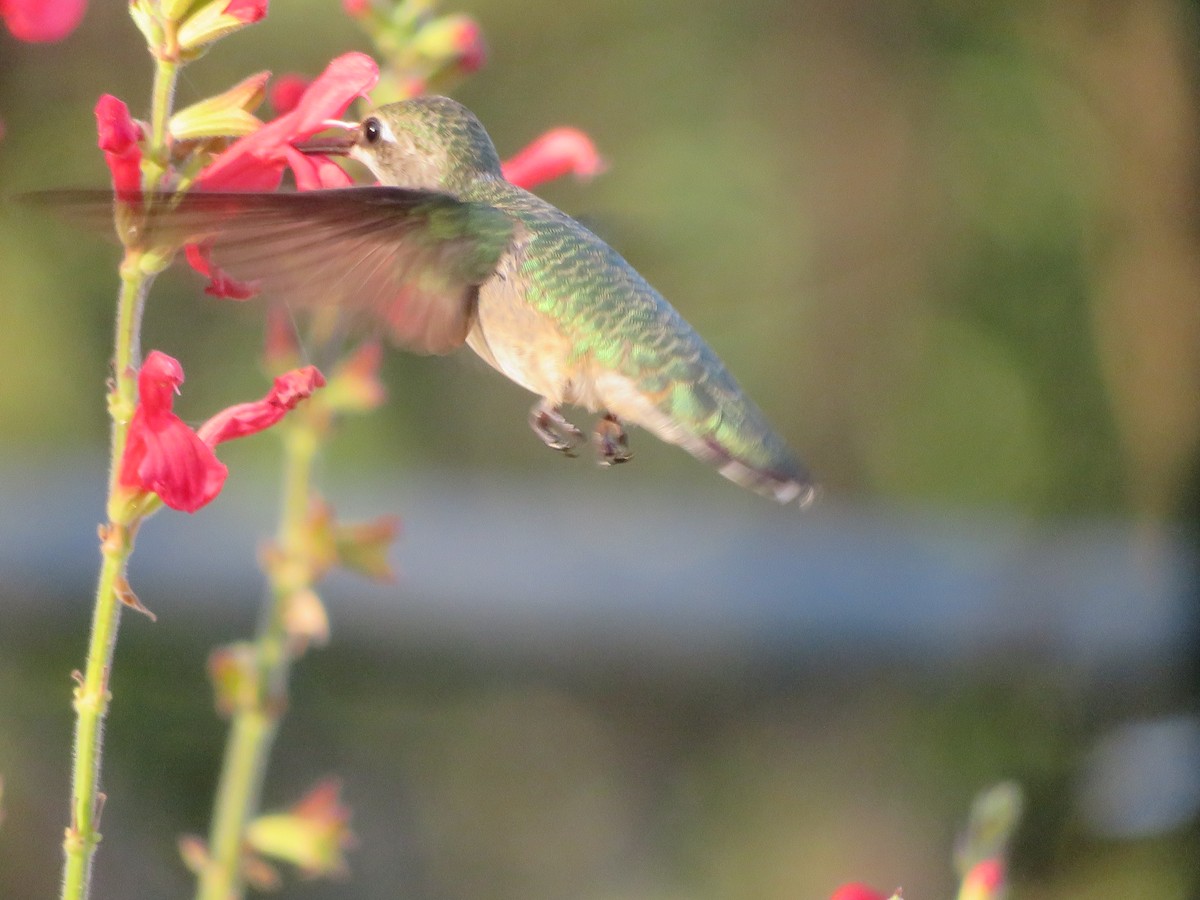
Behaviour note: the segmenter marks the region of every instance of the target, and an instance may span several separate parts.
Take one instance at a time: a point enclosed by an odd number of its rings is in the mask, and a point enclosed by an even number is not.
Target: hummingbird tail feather
[[[790,458],[780,459],[776,465],[764,466],[733,455],[729,450],[709,437],[694,444],[685,443],[684,447],[701,459],[715,466],[720,474],[739,485],[784,504],[798,501],[800,507],[805,508],[812,504],[818,493],[817,487],[803,467]]]

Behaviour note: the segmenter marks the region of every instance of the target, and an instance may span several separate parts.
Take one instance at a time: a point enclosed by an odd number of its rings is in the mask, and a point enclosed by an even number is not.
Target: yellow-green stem
[[[313,464],[320,441],[305,408],[284,425],[284,469],[282,506],[277,538],[280,564],[269,569],[270,590],[260,621],[253,654],[257,667],[255,703],[237,710],[233,716],[215,802],[209,840],[209,859],[199,875],[197,900],[233,900],[244,895],[243,860],[245,831],[260,802],[262,784],[274,739],[287,702],[287,685],[292,658],[286,628],[286,603],[295,592],[308,586],[308,568],[302,561],[305,521],[310,501]]]
[[[102,556],[86,663],[74,692],[75,728],[70,822],[64,842],[64,866],[62,890],[63,900],[83,900],[88,894],[92,861],[100,837],[98,822],[102,801],[98,789],[102,757],[103,725],[109,698],[108,682],[119,624],[121,604],[118,591],[133,544],[130,525],[110,523],[103,529],[101,547]],[[110,498],[114,489],[136,399],[135,360],[141,305],[152,278],[140,272],[137,252],[128,250],[121,267],[121,288],[118,301],[114,361],[116,375],[108,403],[112,422],[110,476]]]
[[[110,699],[109,682],[119,624],[127,563],[132,550],[137,522],[114,522],[110,509],[109,523],[101,529],[101,565],[97,586],[87,658],[74,693],[75,726],[70,819],[64,841],[62,900],[85,900],[89,894],[93,857],[101,837],[98,827],[104,797],[99,790],[103,745],[103,725]],[[120,268],[121,285],[116,313],[113,362],[114,380],[107,401],[111,421],[109,503],[111,508],[130,424],[136,404],[136,369],[140,362],[140,328],[145,298],[155,276],[144,268],[142,250],[128,246]],[[165,162],[169,154],[166,128],[179,64],[158,59],[153,89],[150,157]]]
[[[103,800],[97,789],[101,762],[103,720],[107,711],[109,697],[108,682],[113,648],[116,640],[121,604],[118,598],[117,587],[132,545],[128,529],[111,526],[101,546],[103,557],[96,597],[88,656],[84,673],[77,678],[73,704],[76,715],[71,807],[71,822],[67,829],[64,844],[65,859],[62,896],[71,900],[87,896],[92,860],[100,835],[97,829]]]

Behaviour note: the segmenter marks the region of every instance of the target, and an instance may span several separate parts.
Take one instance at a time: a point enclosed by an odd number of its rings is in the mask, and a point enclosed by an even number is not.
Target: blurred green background
[[[477,17],[489,42],[489,65],[454,92],[484,120],[504,157],[556,123],[587,129],[610,165],[592,184],[557,182],[540,191],[614,244],[706,337],[824,483],[823,506],[802,515],[744,494],[674,449],[634,433],[635,463],[611,473],[552,457],[527,431],[529,397],[471,358],[386,358],[387,408],[347,425],[323,465],[328,497],[346,514],[404,516],[394,587],[337,580],[329,590],[334,642],[302,661],[267,786],[268,805],[285,805],[330,771],[342,777],[360,841],[345,884],[287,882],[290,897],[824,898],[841,882],[860,879],[918,900],[953,895],[952,840],[975,791],[1010,776],[1026,785],[1029,812],[1014,855],[1015,897],[1199,897],[1195,530],[1200,509],[1200,260],[1197,227],[1197,5],[1165,0],[892,0],[462,2],[441,7]],[[0,754],[6,817],[0,828],[0,897],[52,896],[65,817],[71,722],[67,673],[83,662],[108,433],[103,401],[115,285],[116,250],[6,204],[0,219]],[[205,829],[223,738],[203,674],[208,649],[253,629],[255,540],[272,529],[274,441],[265,437],[221,450],[233,473],[225,496],[195,517],[159,516],[143,534],[130,577],[159,622],[127,616],[117,652],[96,897],[181,896],[189,891],[174,837]],[[0,33],[0,190],[107,183],[91,109],[105,91],[146,115],[151,66],[123,5],[96,1],[78,32],[57,46],[23,45]],[[180,272],[159,280],[146,319],[144,344],[178,356],[189,376],[177,408],[190,422],[260,392],[261,311],[201,298],[196,279]],[[268,17],[184,70],[179,103],[210,95],[258,69],[315,74],[340,52],[370,48],[335,0],[276,1]]]

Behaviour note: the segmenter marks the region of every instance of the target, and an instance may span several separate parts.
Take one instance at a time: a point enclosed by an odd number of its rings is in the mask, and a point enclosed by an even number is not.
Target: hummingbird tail
[[[783,504],[797,502],[801,508],[807,508],[815,499],[819,490],[807,470],[789,454],[777,458],[767,465],[752,461],[745,456],[739,456],[710,437],[693,442],[685,442],[684,447],[699,458],[715,466],[720,474],[737,484]]]

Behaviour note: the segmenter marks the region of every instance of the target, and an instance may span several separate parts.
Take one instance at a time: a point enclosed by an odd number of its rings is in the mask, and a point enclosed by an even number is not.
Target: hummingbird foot
[[[593,443],[599,464],[605,467],[626,462],[633,457],[629,449],[626,431],[618,418],[610,412],[597,421],[593,435]]]
[[[530,426],[540,439],[550,448],[561,452],[570,457],[578,456],[574,449],[584,442],[584,435],[580,429],[565,419],[559,409],[553,406],[543,399],[531,409],[529,418]]]

